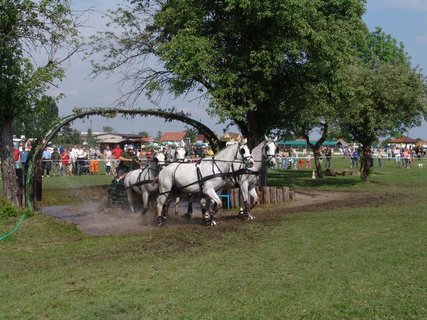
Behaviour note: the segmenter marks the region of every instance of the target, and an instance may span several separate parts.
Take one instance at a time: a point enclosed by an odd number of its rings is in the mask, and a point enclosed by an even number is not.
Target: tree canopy
[[[405,132],[408,128],[422,124],[421,120],[427,115],[426,79],[419,68],[412,68],[409,55],[405,52],[403,43],[398,43],[392,36],[384,33],[381,29],[377,30],[367,35],[365,45],[360,48],[358,59],[347,68],[348,76],[347,88],[351,94],[345,109],[340,118],[342,128],[353,137],[355,141],[370,145],[381,137],[397,132]]]
[[[31,115],[36,107],[36,101],[43,102],[40,98],[53,83],[55,79],[63,79],[64,71],[60,64],[78,50],[80,39],[77,27],[77,19],[74,19],[68,1],[54,0],[35,1],[27,0],[1,0],[0,5],[0,156],[2,173],[3,189],[5,196],[15,204],[19,203],[14,165],[12,157],[12,125],[14,120],[25,115]]]
[[[340,117],[341,128],[353,138],[353,140],[362,144],[365,155],[369,155],[369,147],[381,137],[397,132],[404,133],[408,128],[422,124],[421,120],[427,116],[427,102],[426,79],[418,68],[412,68],[409,56],[405,51],[403,44],[399,43],[392,37],[384,33],[380,28],[368,34],[366,38],[365,46],[360,47],[358,58],[348,68],[347,86],[350,93],[349,99]],[[362,178],[366,180],[369,175],[369,165],[367,159],[365,159]]]
[[[269,0],[241,1],[223,0],[219,1],[199,0],[167,0],[163,1],[129,1],[128,7],[122,7],[110,14],[112,24],[121,28],[122,33],[107,31],[94,38],[94,52],[102,52],[105,58],[104,63],[94,65],[95,74],[120,70],[124,72],[124,78],[134,85],[129,94],[135,96],[167,90],[176,94],[185,94],[192,91],[198,92],[201,98],[209,99],[209,110],[223,121],[229,121],[239,127],[243,134],[255,143],[272,129],[283,126],[284,122],[280,105],[287,107],[292,103],[299,105],[311,101],[318,95],[328,96],[331,86],[338,81],[337,71],[348,62],[352,49],[365,30],[361,17],[364,11],[365,0],[317,0],[289,0],[285,1]],[[146,59],[155,56],[158,60]],[[293,100],[289,101],[291,91]]]
[[[44,95],[40,99],[36,101],[34,106],[31,108],[29,113],[22,113],[16,116],[13,123],[13,133],[18,136],[24,135],[28,138],[39,138],[44,137],[49,130],[53,125],[59,121],[59,111],[58,106],[54,98]]]

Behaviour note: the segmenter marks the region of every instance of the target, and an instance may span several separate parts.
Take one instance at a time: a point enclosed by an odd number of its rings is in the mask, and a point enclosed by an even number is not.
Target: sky
[[[385,33],[390,34],[399,41],[403,43],[411,59],[413,67],[418,66],[427,74],[427,0],[367,0],[367,9],[364,20],[371,32],[378,26],[382,28]],[[60,116],[65,116],[71,113],[73,108],[78,107],[84,108],[97,107],[114,107],[115,103],[120,96],[120,91],[118,83],[119,78],[115,76],[103,76],[93,79],[89,76],[90,68],[90,63],[81,56],[74,56],[66,66],[66,78],[50,93],[54,94],[61,92],[65,94],[65,98],[59,101]],[[79,120],[73,123],[73,127],[80,131],[87,131],[88,127],[95,131],[102,131],[103,126],[111,126],[116,132],[129,133],[148,132],[151,136],[156,136],[158,131],[181,131],[188,128],[180,122],[166,122],[161,119],[153,117],[137,117],[133,119],[125,119],[118,117],[111,119],[100,117],[93,117],[83,122]],[[150,103],[145,98],[141,98],[137,105],[142,108],[169,108],[174,107],[180,111],[191,113],[191,117],[202,122],[220,135],[224,132],[225,124],[218,124],[218,119],[213,118],[207,114],[205,110],[207,102],[196,100],[192,97],[175,98],[166,95],[161,101],[160,107]],[[86,23],[89,27],[84,30],[84,34],[88,35],[103,27],[105,21],[101,18],[106,9],[115,7],[119,1],[107,0],[72,0],[72,6],[74,10],[94,9]],[[427,141],[427,123],[423,122],[423,126],[411,129],[406,133],[413,138],[421,138]],[[237,128],[233,127],[227,131],[238,132]]]

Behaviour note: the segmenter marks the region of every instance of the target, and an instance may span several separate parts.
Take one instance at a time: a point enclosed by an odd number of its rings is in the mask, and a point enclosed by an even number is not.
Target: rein
[[[142,190],[141,186],[150,183],[150,184],[156,182],[156,178],[150,180],[151,176],[150,172],[160,172],[161,168],[160,165],[158,169],[151,168],[151,164],[156,162],[152,161],[148,164],[143,168],[139,169],[141,170],[139,174],[136,182],[125,189],[129,189],[133,187],[141,187],[139,188],[142,192]],[[146,176],[148,173],[148,180],[141,180],[141,177],[144,172]],[[145,172],[143,171],[147,169],[147,171]]]

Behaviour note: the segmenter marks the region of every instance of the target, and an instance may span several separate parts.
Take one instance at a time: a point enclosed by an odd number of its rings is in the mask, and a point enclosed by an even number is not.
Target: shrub
[[[0,218],[7,218],[14,217],[18,217],[23,214],[23,209],[14,207],[11,203],[4,199],[0,199]]]

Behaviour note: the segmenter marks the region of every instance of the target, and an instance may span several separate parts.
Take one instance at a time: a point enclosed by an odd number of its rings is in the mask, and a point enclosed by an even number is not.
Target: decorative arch
[[[36,166],[41,159],[43,151],[46,147],[51,139],[56,135],[63,126],[75,120],[95,115],[113,118],[120,114],[133,117],[137,115],[144,116],[153,116],[163,118],[167,121],[178,121],[183,122],[193,127],[199,132],[203,133],[209,142],[215,152],[224,147],[225,143],[219,140],[219,139],[215,133],[202,123],[191,118],[182,112],[176,112],[168,110],[156,109],[132,109],[110,108],[100,108],[80,109],[76,108],[71,115],[65,117],[60,120],[53,129],[49,131],[42,142],[37,144],[31,158],[29,159],[25,169],[25,175],[26,179],[25,184],[25,197],[26,207],[32,210],[34,209],[34,190],[35,172]]]

